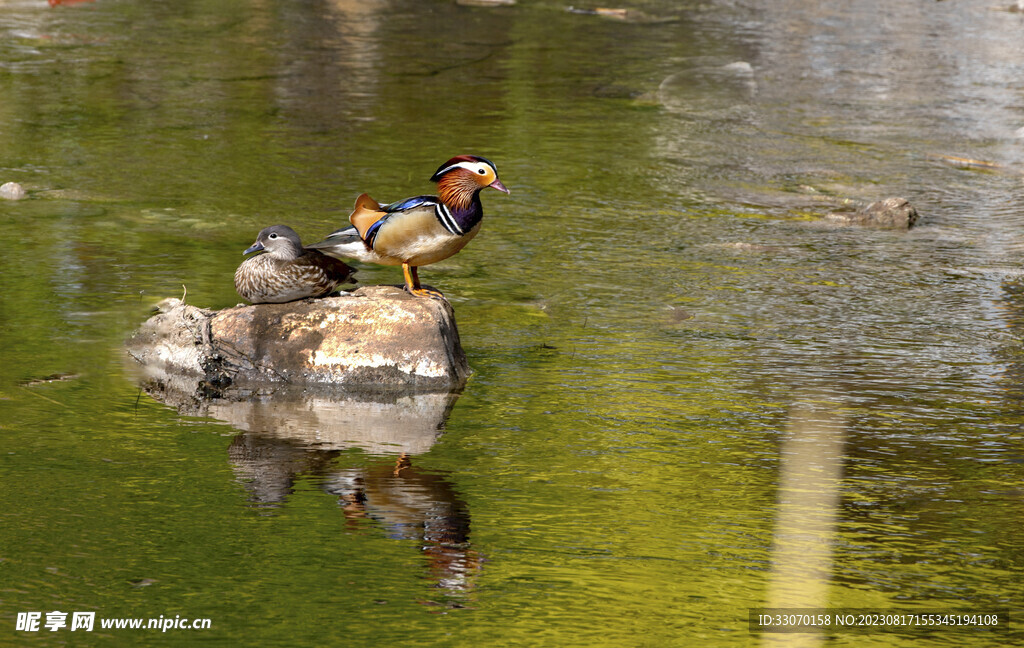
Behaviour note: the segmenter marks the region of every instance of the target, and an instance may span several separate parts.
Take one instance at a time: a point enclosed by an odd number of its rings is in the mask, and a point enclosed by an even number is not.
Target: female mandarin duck
[[[451,158],[438,168],[430,180],[438,183],[438,196],[419,196],[384,205],[377,202],[364,193],[357,198],[350,220],[353,226],[335,231],[324,240],[309,247],[332,255],[384,265],[402,265],[406,290],[417,296],[442,297],[441,292],[420,286],[417,268],[449,258],[461,250],[480,230],[483,211],[479,193],[487,186],[509,194],[508,189],[499,181],[495,165],[483,157],[464,155]]]
[[[258,235],[256,242],[244,251],[243,256],[258,251],[265,252],[245,260],[236,271],[234,279],[238,294],[252,303],[282,303],[310,297],[321,297],[335,291],[340,284],[355,280],[350,278],[354,271],[343,262],[317,251],[303,247],[299,237],[289,226],[277,225],[263,229]]]

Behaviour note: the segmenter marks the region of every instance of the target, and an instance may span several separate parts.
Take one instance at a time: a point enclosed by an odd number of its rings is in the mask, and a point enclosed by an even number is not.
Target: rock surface
[[[8,182],[0,185],[0,198],[10,200],[20,200],[26,197],[27,194],[24,188],[19,184],[15,182]]]
[[[166,299],[160,311],[144,323],[128,342],[128,352],[142,367],[146,379],[183,393],[193,389],[215,398],[228,388],[258,389],[284,385],[331,388],[368,392],[452,391],[461,388],[471,372],[460,343],[451,307],[446,301],[414,297],[397,287],[369,286],[336,297],[279,304],[241,306],[214,312]]]
[[[850,213],[831,213],[826,216],[826,220],[839,224],[898,229],[908,229],[914,226],[918,219],[918,212],[905,198],[893,197],[871,203],[858,211]]]

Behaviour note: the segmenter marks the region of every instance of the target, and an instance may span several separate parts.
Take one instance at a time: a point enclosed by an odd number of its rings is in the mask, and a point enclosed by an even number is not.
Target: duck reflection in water
[[[229,456],[236,475],[249,492],[250,501],[259,508],[275,508],[285,503],[299,479],[316,479],[325,493],[335,496],[352,532],[367,529],[366,520],[384,528],[392,539],[419,541],[427,559],[433,582],[440,588],[453,592],[469,590],[482,561],[469,542],[470,518],[468,508],[455,491],[444,474],[417,469],[408,455],[403,455],[396,463],[389,459],[367,468],[339,468],[335,465],[341,451],[319,449],[300,442],[257,433],[242,433],[235,437],[229,449]]]
[[[353,534],[380,527],[393,538],[420,542],[436,586],[454,594],[472,589],[472,579],[483,561],[469,543],[470,516],[467,505],[460,499],[445,474],[417,469],[412,457],[428,452],[440,435],[458,396],[454,393],[368,394],[320,392],[312,388],[280,388],[270,393],[256,392],[233,386],[213,390],[196,382],[197,378],[145,382],[146,391],[156,399],[175,407],[182,415],[216,418],[241,431],[233,440],[227,452],[235,474],[246,490],[254,507],[270,512],[286,503],[299,479],[317,483],[324,492],[338,499],[340,510]],[[379,459],[357,467],[346,467],[338,463],[355,447]]]
[[[372,519],[385,526],[393,539],[420,541],[427,558],[432,576],[439,587],[449,590],[466,590],[471,588],[471,579],[480,567],[480,558],[469,544],[469,514],[466,505],[457,495],[446,478],[438,474],[421,471],[409,464],[398,470],[389,465],[374,470],[350,469],[336,472],[322,488],[338,497],[351,528],[359,528],[363,519]]]
[[[411,456],[428,451],[438,436],[454,403],[455,395],[424,394],[399,398],[390,403],[354,399],[339,403],[302,399],[291,408],[278,399],[210,403],[205,414],[227,421],[244,432],[236,436],[227,450],[237,479],[244,485],[255,508],[272,509],[285,505],[299,480],[313,480],[326,493],[337,498],[349,530],[354,533],[382,527],[390,538],[420,542],[435,585],[451,593],[468,591],[482,561],[469,542],[470,517],[468,507],[458,495],[445,474],[417,469]],[[342,451],[357,446],[381,458],[368,466],[352,467],[338,466]]]

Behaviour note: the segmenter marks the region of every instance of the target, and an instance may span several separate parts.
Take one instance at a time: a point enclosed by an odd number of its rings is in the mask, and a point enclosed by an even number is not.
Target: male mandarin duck
[[[358,197],[350,217],[351,226],[331,233],[325,240],[308,246],[331,255],[384,265],[402,265],[406,290],[417,296],[442,297],[441,292],[421,287],[417,268],[449,258],[461,250],[480,230],[483,210],[479,195],[483,189],[490,187],[506,193],[510,192],[498,179],[495,165],[484,157],[463,155],[452,158],[440,166],[431,178],[438,186],[438,196],[418,196],[384,205],[379,203],[364,193]]]
[[[259,250],[263,253],[245,260],[237,269],[234,278],[236,290],[240,296],[253,303],[283,303],[310,297],[322,297],[335,291],[340,284],[350,281],[353,269],[341,261],[315,250],[303,247],[299,237],[291,228],[283,225],[276,225],[260,230],[255,243],[244,251],[243,256]]]

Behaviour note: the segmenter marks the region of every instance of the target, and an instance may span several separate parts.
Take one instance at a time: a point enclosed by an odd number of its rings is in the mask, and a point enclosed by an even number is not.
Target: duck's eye
[[[268,237],[270,239],[277,239],[278,237],[279,236],[275,233],[271,233]]]
[[[486,171],[484,168],[480,168],[476,171],[481,175],[486,175]]]

